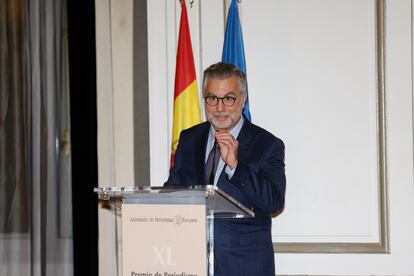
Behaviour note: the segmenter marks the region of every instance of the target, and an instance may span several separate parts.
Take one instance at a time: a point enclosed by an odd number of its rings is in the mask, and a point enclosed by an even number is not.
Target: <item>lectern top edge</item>
[[[254,211],[246,207],[231,196],[216,186],[210,185],[202,186],[144,186],[122,187],[104,187],[94,188],[94,192],[98,194],[99,199],[107,202],[111,202],[120,207],[122,203],[142,203],[155,202],[158,204],[174,203],[186,202],[204,202],[207,211],[212,211],[216,217],[231,218],[250,218],[255,216]],[[192,201],[188,199],[193,198]]]
[[[118,187],[112,186],[114,187],[102,187],[94,188],[94,192],[97,193],[100,199],[107,200],[115,199],[125,196],[123,195],[142,193],[164,193],[182,191],[196,191],[205,192],[205,194],[200,192],[200,196],[208,196],[214,194],[216,190],[220,189],[216,187],[211,185],[207,185],[203,186],[134,186]]]

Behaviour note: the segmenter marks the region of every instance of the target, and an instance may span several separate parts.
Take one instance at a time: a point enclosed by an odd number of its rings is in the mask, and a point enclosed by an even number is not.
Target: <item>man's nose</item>
[[[219,99],[216,107],[216,110],[219,111],[219,112],[224,110],[224,105],[222,99]]]

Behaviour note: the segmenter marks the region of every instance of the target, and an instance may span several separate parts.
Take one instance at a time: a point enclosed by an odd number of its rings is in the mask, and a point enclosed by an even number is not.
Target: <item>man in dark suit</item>
[[[274,255],[271,237],[271,215],[275,212],[279,212],[283,209],[285,195],[284,146],[283,142],[265,130],[251,123],[243,118],[242,113],[246,99],[247,85],[245,74],[233,65],[222,63],[215,63],[204,71],[203,88],[207,121],[181,132],[178,146],[166,185],[204,185],[209,184],[216,185],[241,203],[255,212],[255,217],[250,219],[216,219],[214,224],[215,268],[215,275],[223,276],[236,275],[275,276]]]

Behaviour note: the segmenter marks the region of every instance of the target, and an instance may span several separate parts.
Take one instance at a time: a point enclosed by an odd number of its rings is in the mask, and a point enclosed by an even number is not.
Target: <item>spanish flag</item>
[[[194,62],[192,47],[189,29],[187,13],[185,1],[181,1],[181,11],[180,26],[178,44],[176,66],[174,97],[174,105],[173,128],[172,138],[171,159],[171,166],[173,165],[174,155],[178,145],[179,136],[182,130],[189,128],[201,122],[201,115]]]

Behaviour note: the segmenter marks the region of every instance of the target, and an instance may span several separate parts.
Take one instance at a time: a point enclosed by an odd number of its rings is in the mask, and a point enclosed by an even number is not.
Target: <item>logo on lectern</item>
[[[183,219],[181,215],[177,215],[174,217],[174,221],[175,225],[180,226],[183,220]]]

